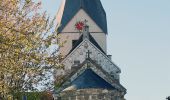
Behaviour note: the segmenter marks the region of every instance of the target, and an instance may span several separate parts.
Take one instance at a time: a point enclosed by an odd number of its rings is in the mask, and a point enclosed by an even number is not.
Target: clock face
[[[79,31],[82,31],[84,27],[85,24],[83,24],[85,23],[80,21],[75,24],[75,29]]]

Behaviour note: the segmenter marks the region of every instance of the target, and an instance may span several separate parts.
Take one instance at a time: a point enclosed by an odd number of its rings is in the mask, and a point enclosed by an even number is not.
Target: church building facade
[[[107,45],[106,41],[108,33],[107,30],[107,25],[106,14],[100,0],[63,0],[63,1],[57,14],[57,22],[60,26],[58,32],[60,39],[58,40],[59,44],[64,44],[59,48],[59,52],[63,57],[61,64],[64,65],[64,69],[59,71],[56,76],[64,75],[64,76],[59,88],[56,89],[56,100],[125,100],[124,97],[126,93],[126,89],[120,84],[120,80],[119,76],[121,72],[120,68],[112,62],[111,55],[107,55]]]

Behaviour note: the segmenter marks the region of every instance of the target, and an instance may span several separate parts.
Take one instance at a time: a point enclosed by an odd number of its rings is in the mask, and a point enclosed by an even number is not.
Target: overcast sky
[[[108,25],[108,53],[113,56],[113,62],[119,66],[122,70],[121,77],[121,84],[127,88],[126,100],[165,100],[166,96],[170,95],[170,0],[101,0],[105,9],[107,15]],[[48,14],[52,16],[55,16],[61,2],[61,0],[42,0],[43,5],[43,9],[47,10]]]

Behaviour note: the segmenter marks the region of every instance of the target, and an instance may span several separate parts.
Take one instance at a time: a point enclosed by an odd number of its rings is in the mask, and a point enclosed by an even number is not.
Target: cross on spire
[[[86,26],[88,21],[88,20],[85,19],[84,22]]]
[[[90,32],[89,31],[89,26],[87,24],[88,20],[85,19],[84,22],[84,31]]]
[[[85,38],[89,39],[89,26],[87,24],[88,21],[85,19],[84,24],[83,35],[83,39],[87,39]]]
[[[90,58],[90,54],[92,54],[92,51],[91,53],[89,49],[87,53],[86,51],[86,58],[89,59]]]

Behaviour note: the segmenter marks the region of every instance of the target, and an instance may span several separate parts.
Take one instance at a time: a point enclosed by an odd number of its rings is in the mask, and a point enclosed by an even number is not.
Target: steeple
[[[111,56],[107,56],[107,44],[106,40],[107,34],[107,26],[106,15],[101,3],[100,0],[64,0],[57,15],[57,21],[61,26],[59,32],[60,36],[59,43],[66,43],[61,47],[59,49],[59,53],[64,56],[64,58],[61,63],[64,67],[63,72],[64,76],[63,82],[57,90],[57,97],[59,97],[63,100],[113,100],[125,100],[124,95],[126,94],[126,90],[119,82],[120,78],[119,76],[121,72],[120,68],[111,61]]]
[[[107,34],[107,26],[106,15],[100,0],[64,0],[57,15],[57,20],[59,25],[61,25],[61,27],[59,29],[59,34],[64,28],[76,14],[80,9],[83,9],[96,24],[101,28],[103,32]]]

